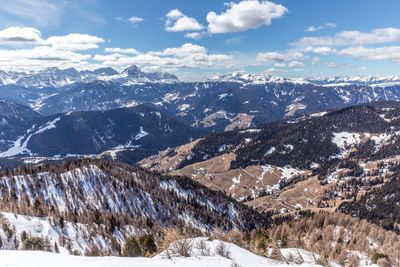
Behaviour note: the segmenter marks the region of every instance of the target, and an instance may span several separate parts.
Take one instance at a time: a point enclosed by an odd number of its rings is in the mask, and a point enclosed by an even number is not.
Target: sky
[[[88,69],[111,67],[120,70],[134,64],[147,71],[159,70],[174,73],[183,80],[198,80],[216,75],[240,71],[290,77],[322,77],[368,75],[399,75],[400,53],[400,21],[398,17],[400,0],[348,0],[344,1],[324,0],[276,0],[272,1],[252,0],[221,1],[217,0],[20,0],[2,0],[0,11],[0,69],[18,71],[37,70],[49,67]]]

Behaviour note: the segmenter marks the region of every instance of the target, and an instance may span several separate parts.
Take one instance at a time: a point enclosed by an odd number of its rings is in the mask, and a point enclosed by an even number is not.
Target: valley
[[[69,78],[67,84],[58,76],[42,82],[40,88],[22,88],[40,94],[35,98],[18,98],[22,104],[13,103],[12,96],[0,102],[2,125],[0,155],[0,225],[1,247],[5,249],[36,249],[75,255],[120,256],[129,242],[149,237],[157,250],[143,250],[135,256],[154,256],[151,264],[170,264],[163,259],[158,263],[156,255],[167,248],[163,243],[204,236],[238,245],[268,263],[268,258],[275,259],[268,264],[284,265],[294,261],[312,264],[344,265],[353,262],[374,263],[381,254],[393,263],[398,259],[389,242],[398,242],[399,212],[396,207],[396,193],[400,155],[400,105],[397,101],[397,87],[395,83],[377,85],[375,81],[354,81],[333,85],[334,81],[276,79],[235,74],[195,83],[181,82],[171,74],[147,73],[134,66],[120,73],[111,71],[94,71],[89,78]],[[302,250],[313,255],[311,260],[300,260],[304,256],[287,255],[284,249]],[[24,86],[19,82],[0,86],[0,92],[11,86]],[[204,260],[223,262],[221,258],[213,256]],[[379,239],[366,229],[373,229],[380,234]],[[336,248],[328,253],[326,247],[330,244]],[[386,200],[377,202],[375,195]],[[311,228],[301,227],[306,221]],[[34,78],[43,79],[44,72]],[[317,235],[326,232],[324,239]],[[52,69],[65,75],[70,73]],[[372,243],[364,247],[365,240]],[[226,262],[232,265],[233,257]]]

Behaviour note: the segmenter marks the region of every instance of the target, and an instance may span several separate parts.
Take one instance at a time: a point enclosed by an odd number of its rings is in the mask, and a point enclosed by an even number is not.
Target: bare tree
[[[223,257],[230,259],[231,257],[231,253],[229,249],[225,244],[224,242],[219,242],[219,244],[217,245],[215,253]]]
[[[193,254],[193,240],[191,239],[181,239],[183,240],[178,240],[173,242],[168,249],[164,253],[167,258],[170,259],[174,257],[191,257]]]
[[[203,239],[201,239],[198,243],[197,241],[196,248],[199,252],[201,256],[210,256],[211,252],[210,253],[210,249],[207,245],[206,241]]]

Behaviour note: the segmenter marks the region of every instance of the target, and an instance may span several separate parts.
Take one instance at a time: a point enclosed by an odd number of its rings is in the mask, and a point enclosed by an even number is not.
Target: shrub
[[[127,257],[135,257],[142,256],[141,248],[136,238],[132,237],[133,238],[130,238],[125,242],[122,253],[122,256]]]
[[[47,241],[44,239],[40,237],[27,237],[23,242],[23,249],[26,250],[34,250],[49,251],[49,247],[50,247]]]
[[[84,254],[86,256],[94,257],[103,256],[103,254],[99,247],[94,244],[92,245],[88,248],[86,250]]]
[[[141,250],[142,257],[143,256],[149,256],[154,255],[157,251],[157,247],[155,243],[154,239],[152,235],[144,235],[138,238],[140,239],[138,240]]]
[[[160,247],[161,250],[167,250],[171,244],[175,241],[180,240],[185,238],[184,236],[180,234],[180,233],[177,229],[173,228],[169,228],[165,230],[164,229],[163,238]]]
[[[377,263],[380,259],[386,259],[387,261],[388,257],[386,254],[385,254],[377,252],[375,252],[372,256],[371,260],[372,260],[373,263]]]

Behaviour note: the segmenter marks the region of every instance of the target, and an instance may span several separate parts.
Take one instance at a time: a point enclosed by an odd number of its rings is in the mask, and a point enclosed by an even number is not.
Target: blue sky
[[[181,78],[192,80],[235,71],[242,71],[292,77],[305,76],[367,75],[392,75],[398,73],[400,60],[400,21],[398,17],[400,2],[393,0],[376,1],[368,0],[329,1],[313,0],[283,0],[279,1],[247,0],[231,2],[212,0],[95,0],[3,0],[0,10],[0,68],[17,70],[38,69],[53,66],[62,68],[75,67],[80,69],[110,66],[120,70],[134,63],[148,70],[158,69],[177,73]]]

